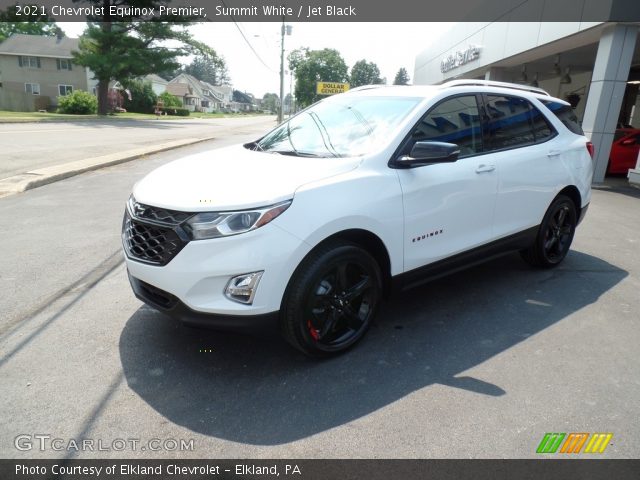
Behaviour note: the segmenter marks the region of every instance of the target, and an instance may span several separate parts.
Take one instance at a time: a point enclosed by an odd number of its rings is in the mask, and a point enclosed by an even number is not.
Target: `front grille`
[[[158,225],[139,220],[130,216],[126,210],[123,225],[123,230],[122,234],[124,247],[127,254],[130,258],[155,265],[163,266],[170,262],[188,242],[180,237],[176,230],[181,227],[170,227]]]
[[[157,207],[153,207],[136,202],[134,202],[132,206],[132,212],[135,216],[137,218],[141,220],[148,220],[154,223],[161,223],[173,226],[176,226],[182,223],[194,214],[190,213],[182,212]]]

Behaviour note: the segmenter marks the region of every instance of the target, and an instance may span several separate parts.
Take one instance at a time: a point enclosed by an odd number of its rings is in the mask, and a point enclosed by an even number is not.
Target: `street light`
[[[281,34],[281,52],[280,75],[280,104],[278,112],[278,123],[282,123],[283,119],[284,93],[284,43],[285,31],[287,35],[291,35],[292,27],[291,25],[285,25],[285,18],[283,15],[282,19]]]

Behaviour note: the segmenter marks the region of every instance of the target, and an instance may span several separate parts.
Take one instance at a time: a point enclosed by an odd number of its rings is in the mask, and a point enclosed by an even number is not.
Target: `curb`
[[[140,158],[144,156],[211,140],[215,138],[214,136],[201,138],[188,138],[154,145],[154,147],[144,147],[67,163],[33,170],[0,180],[0,198],[19,193],[45,185],[83,173],[123,163]]]

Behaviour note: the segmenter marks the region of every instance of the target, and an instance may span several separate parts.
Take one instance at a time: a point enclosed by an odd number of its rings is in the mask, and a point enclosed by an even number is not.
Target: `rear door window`
[[[585,135],[580,125],[577,117],[572,107],[571,106],[549,100],[541,100],[542,103],[572,132],[579,135]]]
[[[517,148],[544,142],[557,135],[556,131],[542,112],[524,98],[505,95],[486,95],[485,100],[486,143],[490,151]]]
[[[487,126],[487,142],[490,150],[498,150],[514,148],[535,144],[535,135],[533,129],[531,118],[531,112],[527,101],[523,98],[499,95],[486,95],[486,102]]]

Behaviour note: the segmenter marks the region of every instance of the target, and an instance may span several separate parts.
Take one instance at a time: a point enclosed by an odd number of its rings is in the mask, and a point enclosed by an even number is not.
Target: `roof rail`
[[[352,88],[346,91],[348,92],[359,91],[373,89],[387,87],[387,85],[383,84],[372,84],[368,85],[364,85]]]
[[[442,88],[458,86],[489,86],[519,90],[546,95],[547,96],[551,96],[548,92],[540,88],[519,84],[486,80],[462,79],[457,80],[453,80],[440,85]]]

